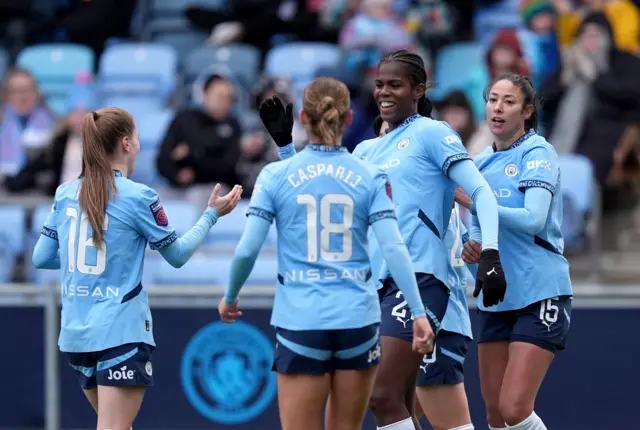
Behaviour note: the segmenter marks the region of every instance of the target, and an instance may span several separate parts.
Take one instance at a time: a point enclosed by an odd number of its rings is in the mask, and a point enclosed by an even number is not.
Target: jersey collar
[[[388,134],[389,132],[397,130],[405,127],[409,125],[414,121],[422,117],[419,113],[415,113],[404,119],[397,127],[392,130],[391,131],[388,127],[385,131],[385,134]]]
[[[519,138],[511,145],[507,148],[503,150],[499,151],[498,150],[495,144],[495,141],[492,145],[492,148],[494,152],[503,152],[515,148],[524,142],[532,136],[536,134],[534,130],[535,129],[531,129]]]
[[[340,145],[331,145],[325,144],[313,143],[308,145],[305,147],[312,151],[329,152],[346,152],[347,150],[348,149]]]

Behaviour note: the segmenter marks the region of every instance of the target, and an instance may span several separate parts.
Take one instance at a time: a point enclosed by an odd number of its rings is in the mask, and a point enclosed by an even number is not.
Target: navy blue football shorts
[[[273,367],[274,371],[283,374],[307,374],[320,375],[334,372],[338,370],[366,370],[378,364],[380,355],[379,332],[379,324],[378,323],[360,328],[336,330],[289,330],[276,327],[276,336],[277,340]]]
[[[147,387],[153,385],[153,371],[151,358],[154,347],[144,343],[130,343],[97,352],[75,353],[66,353],[70,365],[75,372],[83,389],[92,389],[98,386],[120,386]]]
[[[478,310],[479,316],[479,329],[477,337],[479,343],[499,341],[522,342],[536,345],[553,353],[565,349],[570,325],[572,296],[561,296],[542,300],[532,304],[522,309],[516,310],[496,312]]]
[[[438,385],[451,385],[464,382],[464,371],[463,367],[467,352],[469,339],[461,334],[455,333],[440,329],[440,323],[443,319],[448,306],[450,293],[449,288],[431,274],[417,273],[416,278],[421,298],[427,309],[427,316],[436,335],[433,353],[424,356],[418,374],[417,385],[421,386]],[[413,321],[406,301],[392,278],[387,278],[379,292],[381,304],[381,326],[380,335],[392,337],[412,342],[413,336]]]

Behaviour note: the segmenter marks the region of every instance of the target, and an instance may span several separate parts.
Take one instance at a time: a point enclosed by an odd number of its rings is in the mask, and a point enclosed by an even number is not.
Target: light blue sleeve
[[[469,233],[469,239],[474,241],[478,243],[482,243],[482,239],[480,226],[479,221],[477,216],[472,214],[472,220],[471,227]]]
[[[398,228],[397,221],[393,218],[380,218],[371,225],[381,250],[383,256],[388,266],[391,275],[406,299],[411,312],[414,317],[420,317],[425,316],[427,312],[421,299],[417,285],[413,266],[411,258]]]
[[[463,160],[471,160],[470,156],[463,145],[461,140],[458,134],[444,123],[437,123],[428,128],[421,136],[421,146],[427,154],[430,159],[441,168],[444,174],[451,177],[450,170],[454,165]]]
[[[176,268],[181,268],[190,259],[197,249],[201,246],[205,239],[211,228],[216,222],[219,216],[217,210],[208,207],[193,227],[182,236],[178,238],[169,245],[162,247],[158,249],[163,258],[172,266]]]
[[[176,232],[170,224],[168,218],[160,201],[158,194],[152,189],[144,186],[137,198],[130,204],[133,205],[132,218],[138,232],[148,240],[151,250],[159,250],[175,242],[178,238]]]
[[[481,228],[480,230],[482,241],[483,249],[498,249],[498,231],[499,227],[498,206],[496,199],[490,187],[472,160],[464,160],[453,165],[449,171],[449,177],[459,185],[472,200],[477,212],[477,217]]]
[[[55,239],[50,236],[41,234],[35,246],[32,256],[32,263],[35,268],[40,269],[60,269],[59,247],[57,237]]]
[[[57,218],[57,200],[56,198],[41,230],[41,234],[37,242],[32,255],[32,263],[36,269],[60,269],[59,249],[56,216]]]
[[[530,235],[534,235],[540,232],[545,226],[552,200],[552,194],[545,188],[533,187],[535,188],[527,188],[525,192],[524,208],[514,208],[499,206],[500,226],[510,229],[522,231]]]
[[[278,152],[280,160],[285,160],[292,157],[296,154],[294,143],[291,143],[283,147],[278,147]]]
[[[249,205],[247,215],[253,215],[261,217],[271,223],[275,217],[276,212],[271,190],[274,185],[274,175],[271,169],[273,165],[267,165],[262,170],[258,177],[254,186],[253,193]]]
[[[253,215],[249,215],[243,234],[233,256],[230,268],[230,280],[225,293],[225,302],[230,305],[236,302],[240,290],[252,270],[260,250],[268,234],[270,228],[271,222],[263,217]]]
[[[552,195],[555,194],[559,169],[557,162],[557,155],[554,149],[549,145],[544,146],[535,146],[524,154],[521,160],[520,167],[521,174],[518,187],[523,193],[526,189],[533,188],[542,188],[548,190]]]
[[[380,169],[379,169],[374,177],[372,185],[372,192],[369,212],[370,222],[371,225],[376,219],[383,217],[390,217],[395,219],[395,206],[392,200],[392,190],[390,182],[387,175]]]

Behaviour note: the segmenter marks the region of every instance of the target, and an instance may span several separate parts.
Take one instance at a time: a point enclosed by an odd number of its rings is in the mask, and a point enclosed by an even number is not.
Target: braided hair
[[[427,74],[424,62],[419,55],[405,50],[400,50],[389,53],[383,57],[380,64],[387,62],[394,62],[401,63],[405,69],[413,86],[423,84],[427,90],[430,86],[427,81]],[[425,92],[425,94],[418,102],[417,110],[420,115],[426,117],[430,117],[432,110],[432,104]]]

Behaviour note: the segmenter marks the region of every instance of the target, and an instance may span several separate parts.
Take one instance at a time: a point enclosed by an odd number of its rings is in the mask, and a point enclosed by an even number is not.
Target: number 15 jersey
[[[358,159],[339,146],[311,144],[292,158],[267,165],[258,177],[247,216],[259,216],[271,222],[275,219],[278,233],[278,280],[271,322],[274,326],[292,330],[327,330],[360,328],[380,321],[380,309],[376,287],[373,281],[367,249],[367,233],[369,225],[381,219],[395,217],[391,188],[385,174],[374,166]]]
[[[98,249],[92,241],[93,230],[86,215],[79,207],[78,194],[83,179],[63,184],[57,189],[54,204],[41,233],[58,241],[62,277],[62,310],[59,346],[62,352],[85,352],[100,351],[124,344],[141,342],[155,346],[152,330],[152,323],[147,294],[141,283],[144,255],[147,244],[153,249],[158,250],[173,243],[177,238],[175,231],[171,228],[155,191],[128,179],[119,172],[114,171],[117,196],[108,202],[103,229],[103,245]]]

